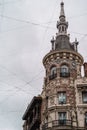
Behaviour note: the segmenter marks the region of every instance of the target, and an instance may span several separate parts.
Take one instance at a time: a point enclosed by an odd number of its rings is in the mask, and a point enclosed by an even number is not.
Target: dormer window
[[[56,66],[52,66],[50,70],[50,74],[49,79],[51,80],[57,77],[57,70]]]
[[[69,77],[70,76],[69,67],[66,65],[62,65],[60,69],[60,77]]]

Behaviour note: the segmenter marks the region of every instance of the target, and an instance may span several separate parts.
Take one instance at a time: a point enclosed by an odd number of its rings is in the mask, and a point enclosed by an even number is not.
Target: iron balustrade
[[[71,120],[61,119],[62,120],[58,120],[52,121],[52,126],[72,126],[72,121]]]
[[[34,125],[38,122],[39,125],[41,121],[40,116],[40,114],[36,113],[36,114],[35,118],[34,116],[31,123],[29,123],[28,130],[31,130]]]
[[[49,76],[49,80],[51,80],[57,77],[57,73],[56,73],[54,74],[53,74]]]
[[[49,124],[52,124],[52,127],[60,127],[61,125],[61,127],[65,126],[69,126],[72,127],[72,121],[70,120],[54,120],[54,121],[46,123],[42,126],[42,130],[47,130],[45,129],[49,128]]]
[[[70,72],[60,72],[60,77],[70,77]]]

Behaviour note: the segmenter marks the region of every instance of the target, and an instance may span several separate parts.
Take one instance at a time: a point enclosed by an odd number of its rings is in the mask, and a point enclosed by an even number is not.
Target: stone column
[[[87,77],[87,62],[85,62],[83,66],[84,66],[84,76]]]

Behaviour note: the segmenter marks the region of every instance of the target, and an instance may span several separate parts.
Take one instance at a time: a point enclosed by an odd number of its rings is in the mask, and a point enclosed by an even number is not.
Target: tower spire
[[[64,2],[62,0],[61,5],[60,17],[63,16],[65,17],[64,6]]]
[[[60,4],[61,7],[60,12],[59,21],[57,23],[58,32],[60,32],[57,34],[61,35],[60,34],[66,35],[67,34],[68,22],[66,22],[66,19],[64,9],[64,4],[63,0]]]

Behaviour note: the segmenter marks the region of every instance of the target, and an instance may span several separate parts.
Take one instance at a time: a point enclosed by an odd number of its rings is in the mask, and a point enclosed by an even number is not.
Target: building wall
[[[80,127],[84,127],[85,121],[85,114],[87,111],[87,103],[84,104],[82,101],[82,93],[83,91],[87,91],[87,78],[86,77],[82,77],[80,78],[75,81],[75,85],[76,97],[76,104],[77,108],[78,120],[78,124]]]

